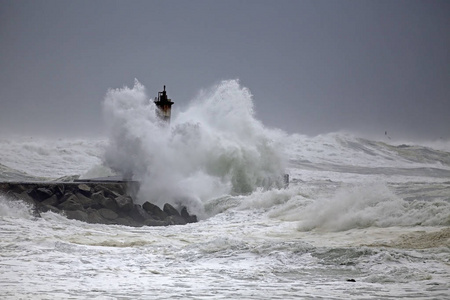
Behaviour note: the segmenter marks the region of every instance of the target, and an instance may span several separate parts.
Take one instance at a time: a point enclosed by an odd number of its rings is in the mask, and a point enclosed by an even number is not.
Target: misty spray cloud
[[[180,206],[187,206],[193,213],[202,214],[203,201],[229,193],[249,193],[259,186],[271,187],[279,185],[284,169],[283,155],[278,144],[283,134],[266,128],[254,118],[252,96],[249,90],[241,86],[237,80],[223,81],[208,90],[201,91],[196,99],[192,101],[185,111],[173,116],[170,125],[163,125],[156,115],[154,102],[147,97],[144,86],[136,80],[133,88],[126,87],[108,91],[104,103],[105,118],[109,128],[109,142],[105,154],[105,163],[115,171],[140,182],[141,187],[137,197],[138,202],[150,201],[160,205],[167,202]]]

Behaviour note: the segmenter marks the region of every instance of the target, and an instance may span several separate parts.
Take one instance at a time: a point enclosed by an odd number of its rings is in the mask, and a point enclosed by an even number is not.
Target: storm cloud
[[[175,103],[174,112],[182,110],[199,91],[225,79],[236,79],[252,93],[257,118],[267,126],[281,129],[287,132],[313,135],[342,130],[354,131],[362,134],[383,136],[385,131],[398,138],[437,139],[450,137],[450,3],[445,1],[9,1],[1,0],[0,8],[0,133],[78,135],[103,133],[102,103],[108,89],[133,85],[135,77],[145,86],[149,97],[155,96],[166,84],[169,96]]]

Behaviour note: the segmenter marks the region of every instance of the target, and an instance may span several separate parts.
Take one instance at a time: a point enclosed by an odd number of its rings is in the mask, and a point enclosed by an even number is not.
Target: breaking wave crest
[[[25,219],[31,219],[32,215],[30,206],[25,203],[21,201],[17,201],[17,200],[12,201],[5,196],[1,194],[0,195],[0,219],[4,218]]]
[[[252,95],[248,89],[240,86],[237,80],[223,81],[210,89],[200,92],[197,98],[191,102],[185,111],[173,116],[169,127],[162,124],[155,114],[155,104],[147,97],[144,86],[136,80],[133,88],[126,87],[108,91],[104,103],[104,109],[106,120],[109,125],[110,140],[104,157],[107,166],[118,172],[141,182],[141,188],[138,194],[138,202],[151,201],[160,205],[167,202],[177,205],[186,205],[195,213],[200,214],[205,200],[231,193],[240,194],[252,192],[258,186],[270,187],[280,185],[285,164],[278,144],[283,136],[281,132],[267,129],[254,117]]]
[[[364,184],[352,187],[341,188],[334,196],[325,198],[320,198],[300,210],[296,219],[300,221],[298,228],[301,231],[308,231],[314,229],[328,231],[341,231],[356,228],[381,227],[404,226],[446,226],[450,225],[450,204],[446,201],[441,200],[429,201],[413,200],[415,201],[407,201],[394,194],[386,185],[382,184]]]

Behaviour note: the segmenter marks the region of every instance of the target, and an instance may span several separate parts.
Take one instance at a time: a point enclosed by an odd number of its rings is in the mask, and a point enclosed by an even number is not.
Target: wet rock
[[[197,216],[195,215],[191,215],[190,217],[185,219],[187,222],[188,223],[194,223],[198,222]]]
[[[50,198],[52,195],[53,197],[53,191],[51,189],[43,187],[39,188],[37,188],[36,191],[37,197],[38,197],[40,201]]]
[[[60,202],[58,203],[62,203],[64,202],[71,197],[75,195],[71,192],[69,191],[65,191],[67,192],[63,195],[62,196],[58,201]]]
[[[118,214],[115,212],[111,210],[106,208],[103,208],[98,210],[99,214],[104,218],[108,220],[114,220],[118,218]]]
[[[163,208],[163,211],[169,216],[179,216],[181,217],[179,213],[173,206],[168,203],[166,203]]]
[[[132,198],[128,196],[123,196],[121,195],[117,197],[116,196],[115,200],[119,210],[124,212],[128,212],[132,210],[133,207],[133,203]]]
[[[190,215],[188,212],[186,207],[183,207],[180,213],[181,217],[183,217],[186,221],[188,223],[193,223],[197,222],[197,218],[196,215]]]
[[[185,219],[190,217],[189,213],[188,212],[186,207],[182,207],[181,212],[180,210],[180,214],[184,219],[185,217]]]
[[[64,213],[68,219],[73,219],[85,222],[87,222],[88,218],[88,214],[85,212],[78,210],[67,210],[69,211],[64,211]]]
[[[129,226],[161,226],[186,224],[186,222],[195,222],[197,217],[189,215],[186,208],[181,209],[181,215],[171,204],[166,204],[162,210],[157,206],[147,201],[143,206],[134,204],[132,197],[128,196],[125,192],[129,187],[124,182],[112,183],[107,182],[100,184],[66,182],[52,183],[22,183],[0,182],[0,192],[5,193],[8,198],[12,200],[19,200],[23,201],[39,216],[40,211],[41,213],[51,211],[55,213],[63,213],[69,218],[91,223],[112,224],[117,224]]]
[[[118,185],[112,185],[108,188],[102,185],[97,185],[94,187],[94,191],[97,192],[104,192],[102,193],[106,196],[104,197],[109,197],[114,198],[124,194],[123,189]]]
[[[143,205],[144,210],[150,214],[154,219],[161,220],[165,220],[168,216],[168,214],[166,213],[157,206],[149,202],[145,202]]]
[[[65,194],[65,186],[62,184],[58,185],[57,185],[56,191],[55,193],[56,193],[62,196],[63,195]]]
[[[186,225],[187,223],[185,219],[179,215],[172,215],[167,218],[166,217],[166,222],[168,222],[168,225]]]
[[[143,223],[145,220],[153,218],[143,209],[143,207],[142,206],[135,204],[129,214],[133,220],[138,221],[136,222]]]
[[[33,200],[37,201],[41,201],[40,196],[39,198],[38,193],[36,189],[34,188],[30,188],[26,190],[26,192]]]
[[[118,211],[118,207],[119,208],[115,200],[116,199],[109,198],[105,198],[105,201],[100,203],[103,207],[109,209],[113,211]]]
[[[52,196],[41,202],[41,204],[45,206],[46,205],[55,206],[55,207],[59,204],[58,199],[56,195],[52,195]]]
[[[79,192],[83,194],[84,195],[89,197],[91,194],[91,189],[88,185],[84,184],[79,184],[78,187]]]
[[[16,184],[18,185],[9,185],[9,188],[14,192],[20,194],[28,190],[28,187],[25,186],[21,184]]]
[[[100,214],[97,210],[92,209],[88,209],[87,212],[88,215],[87,220],[88,223],[97,224],[105,224],[106,222],[106,221]]]
[[[67,211],[82,210],[84,209],[82,205],[79,203],[78,198],[74,195],[72,194],[67,200],[57,206],[58,209]]]
[[[103,191],[98,191],[100,192],[93,193],[91,199],[99,203],[101,207],[109,209],[117,212],[118,206],[115,200],[110,198],[105,197]]]
[[[5,192],[11,191],[16,192],[18,191],[14,191],[10,184],[7,182],[0,182],[0,192],[7,193]],[[23,192],[24,191],[20,191],[19,193]]]
[[[86,208],[91,208],[95,202],[90,198],[85,196],[84,194],[80,192],[77,192],[73,195],[75,195],[80,203],[83,207],[83,208],[88,209]]]
[[[108,189],[113,192],[117,195],[125,195],[126,193],[125,186],[122,184],[114,184],[109,186],[108,185]]]

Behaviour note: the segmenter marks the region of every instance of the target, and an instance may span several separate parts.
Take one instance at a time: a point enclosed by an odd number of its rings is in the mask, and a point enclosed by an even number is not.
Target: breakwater
[[[109,224],[132,226],[156,226],[183,225],[197,221],[196,215],[190,215],[184,206],[178,210],[168,203],[164,205],[163,209],[147,201],[142,205],[134,203],[132,196],[134,190],[138,189],[138,183],[131,181],[100,181],[96,182],[90,181],[80,182],[0,182],[0,192],[10,201],[19,200],[28,204],[37,218],[41,213],[50,211],[64,215],[68,218],[90,223]]]

